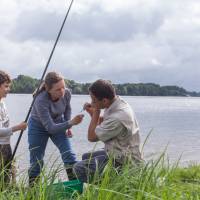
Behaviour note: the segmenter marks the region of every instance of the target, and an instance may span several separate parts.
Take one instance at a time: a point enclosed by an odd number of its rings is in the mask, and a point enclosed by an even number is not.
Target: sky
[[[63,74],[67,79],[74,80],[81,83],[94,81],[100,78],[110,80],[114,83],[156,83],[162,85],[176,85],[184,88],[190,91],[200,91],[200,0],[83,0],[74,0],[73,4],[60,39],[57,46],[49,66],[49,71],[57,71]],[[71,0],[0,0],[0,69],[6,71],[14,78],[21,74],[30,76],[36,78],[40,78],[46,64],[62,22]]]

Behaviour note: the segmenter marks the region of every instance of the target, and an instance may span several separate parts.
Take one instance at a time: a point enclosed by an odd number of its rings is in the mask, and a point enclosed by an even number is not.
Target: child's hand
[[[21,123],[17,125],[12,127],[12,131],[14,132],[24,130],[27,128],[27,123],[25,122],[21,122]]]

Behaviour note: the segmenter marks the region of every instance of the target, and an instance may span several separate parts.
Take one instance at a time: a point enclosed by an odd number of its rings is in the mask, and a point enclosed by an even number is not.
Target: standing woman
[[[12,166],[13,168],[12,161],[12,152],[10,144],[10,138],[14,131],[15,132],[21,130],[25,130],[27,126],[28,125],[24,122],[21,123],[11,127],[9,125],[9,119],[7,111],[3,98],[5,98],[10,90],[11,80],[8,74],[3,71],[0,70],[0,177],[1,185],[5,183],[9,183],[12,175]]]
[[[45,152],[46,147],[49,137],[59,150],[69,179],[74,179],[72,169],[73,164],[76,163],[76,159],[75,155],[72,150],[69,139],[65,135],[67,129],[71,128],[72,126],[80,123],[83,119],[83,115],[76,115],[71,121],[71,108],[70,104],[71,94],[69,90],[65,86],[64,78],[59,74],[55,72],[49,72],[45,78],[44,84],[39,91],[32,109],[30,118],[28,124],[28,139],[30,155],[29,182],[31,186],[39,175],[43,166],[43,159]]]

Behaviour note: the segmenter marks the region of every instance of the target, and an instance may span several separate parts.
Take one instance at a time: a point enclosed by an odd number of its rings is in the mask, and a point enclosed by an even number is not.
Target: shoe
[[[77,178],[74,172],[73,171],[73,167],[68,167],[70,168],[66,168],[66,172],[68,177],[69,182],[71,180],[76,180]]]
[[[38,184],[39,178],[39,176],[35,176],[37,177],[29,177],[29,187],[33,187],[37,182]]]

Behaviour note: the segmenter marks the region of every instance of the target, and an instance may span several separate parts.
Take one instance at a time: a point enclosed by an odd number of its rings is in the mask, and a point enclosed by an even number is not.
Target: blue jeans
[[[72,165],[76,162],[76,158],[74,153],[72,151],[69,139],[66,137],[64,132],[57,133],[55,134],[51,134],[46,131],[43,125],[39,122],[31,118],[30,117],[28,124],[28,139],[30,155],[30,160],[29,177],[37,177],[40,173],[43,166],[43,160],[47,143],[49,138],[50,138],[55,145],[56,145],[59,150],[64,164],[67,165]]]
[[[82,182],[89,182],[89,181],[94,175],[97,171],[101,173],[108,162],[109,159],[107,153],[103,150],[99,150],[101,151],[90,152],[92,153],[86,153],[82,155],[82,161],[77,162],[74,166],[73,168],[74,172],[78,179]]]

